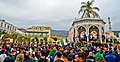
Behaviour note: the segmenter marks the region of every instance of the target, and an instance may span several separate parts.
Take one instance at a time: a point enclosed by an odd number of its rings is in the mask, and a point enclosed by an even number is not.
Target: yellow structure
[[[28,37],[29,36],[32,38],[30,39],[35,39],[36,36],[38,39],[37,43],[38,42],[45,43],[49,43],[50,42],[51,32],[51,28],[48,26],[33,26],[31,27],[26,29],[26,33]],[[48,40],[45,40],[45,36],[47,39]]]

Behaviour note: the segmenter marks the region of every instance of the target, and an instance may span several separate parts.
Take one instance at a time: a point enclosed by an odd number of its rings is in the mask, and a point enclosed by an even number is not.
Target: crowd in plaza
[[[0,46],[0,62],[120,62],[120,48],[116,46],[114,46],[110,43],[111,44],[102,44],[97,42],[89,43],[82,43],[82,42],[77,44],[75,43],[70,43],[66,45],[54,44],[43,44],[35,43],[31,44],[27,43],[2,43],[1,41]]]

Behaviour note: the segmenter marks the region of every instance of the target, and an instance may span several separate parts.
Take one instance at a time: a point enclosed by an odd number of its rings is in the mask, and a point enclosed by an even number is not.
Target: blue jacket
[[[111,54],[110,54],[106,56],[105,57],[106,62],[118,62],[117,58],[113,55]]]

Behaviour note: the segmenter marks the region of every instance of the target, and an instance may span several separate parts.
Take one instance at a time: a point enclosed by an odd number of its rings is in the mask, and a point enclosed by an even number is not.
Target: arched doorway
[[[90,32],[89,37],[90,42],[91,41],[94,40],[95,41],[99,39],[99,29],[94,25],[89,28],[89,34]]]
[[[83,26],[80,26],[78,29],[78,41],[87,41],[86,30]]]

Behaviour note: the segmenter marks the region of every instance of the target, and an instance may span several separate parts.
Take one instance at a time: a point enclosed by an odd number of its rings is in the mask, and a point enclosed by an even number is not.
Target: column
[[[102,42],[101,36],[102,32],[102,28],[99,24],[99,33],[101,44]]]
[[[89,40],[88,36],[89,34],[89,25],[87,24],[85,28],[86,28],[86,32],[87,38],[87,43]]]

